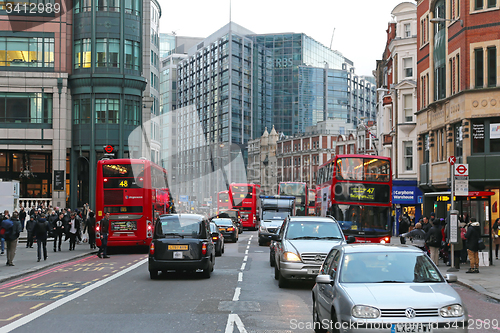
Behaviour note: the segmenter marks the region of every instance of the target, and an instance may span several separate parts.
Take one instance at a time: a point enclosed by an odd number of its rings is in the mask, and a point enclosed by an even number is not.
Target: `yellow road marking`
[[[45,304],[46,303],[40,303],[30,308],[31,309],[35,309]]]
[[[51,298],[52,299],[56,299],[62,297],[64,297],[64,295],[58,295]]]
[[[0,319],[0,321],[10,321],[18,317],[22,316],[22,314],[17,314],[9,318],[5,319]]]

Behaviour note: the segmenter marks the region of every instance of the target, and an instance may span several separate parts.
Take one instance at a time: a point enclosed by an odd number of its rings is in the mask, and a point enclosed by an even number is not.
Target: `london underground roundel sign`
[[[112,153],[114,149],[114,147],[110,145],[107,145],[104,149],[106,153]]]

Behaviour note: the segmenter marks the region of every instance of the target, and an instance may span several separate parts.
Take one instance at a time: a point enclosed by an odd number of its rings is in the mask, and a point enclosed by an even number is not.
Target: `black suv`
[[[153,238],[150,248],[148,267],[151,279],[157,278],[159,271],[175,270],[178,271],[195,271],[199,269],[203,270],[203,276],[209,278],[215,264],[215,249],[210,230],[210,224],[206,217],[196,214],[166,214],[159,217],[155,224]]]

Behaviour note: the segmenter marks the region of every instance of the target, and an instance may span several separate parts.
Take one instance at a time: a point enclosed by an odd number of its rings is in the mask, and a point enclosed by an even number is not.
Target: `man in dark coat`
[[[22,205],[19,214],[19,219],[21,223],[22,228],[21,231],[22,232],[24,231],[26,219],[27,214],[23,206],[22,208]]]
[[[478,246],[478,242],[481,237],[480,223],[474,218],[470,218],[470,223],[468,227],[466,232],[465,237],[467,241],[466,244],[469,258],[470,262],[470,269],[465,273],[479,273],[479,258],[478,253],[479,249]]]
[[[423,217],[423,221],[422,230],[426,233],[431,229],[432,225],[429,221],[430,220],[426,217]]]
[[[80,222],[79,218],[77,218],[76,212],[72,212],[70,216],[70,220],[68,223],[67,230],[67,234],[70,240],[70,251],[75,249],[76,242],[77,238],[80,234]]]
[[[87,232],[88,230],[89,238],[89,244],[91,249],[96,249],[95,240],[96,242],[95,223],[95,214],[94,212],[90,210],[88,216],[89,216],[87,220],[85,221],[85,225],[83,233]]]
[[[98,254],[97,254],[99,258],[109,258],[109,256],[107,256],[107,244],[109,227],[109,223],[110,213],[106,213],[104,218],[100,221],[100,230],[101,246],[99,249]]]
[[[47,241],[47,236],[49,229],[49,224],[45,217],[45,213],[41,213],[39,218],[34,227],[33,232],[37,240],[37,251],[38,263],[41,259],[42,251],[43,248],[43,255],[45,261],[48,258],[46,245]]]
[[[404,234],[408,232],[409,228],[410,225],[409,220],[406,216],[400,215],[399,218],[399,232],[400,234]],[[401,235],[400,240],[401,244],[405,244],[406,242],[405,237],[402,237]]]
[[[430,228],[425,237],[425,242],[428,247],[430,251],[430,257],[437,267],[439,261],[439,252],[441,244],[442,236],[440,221],[435,219],[435,224]]]
[[[9,235],[5,237],[7,256],[7,261],[6,266],[14,266],[14,263],[13,263],[16,252],[17,245],[19,236],[21,231],[21,224],[19,220],[19,215],[17,211],[15,211],[10,219],[13,224],[12,229]]]
[[[28,221],[26,222],[27,240],[26,248],[33,248],[34,238],[33,230],[36,223],[34,215],[30,215],[30,217]]]
[[[52,227],[54,240],[54,244],[53,249],[55,253],[56,251],[56,246],[59,252],[61,249],[62,237],[65,232],[64,217],[64,215],[61,211],[58,215],[57,219],[53,222]]]

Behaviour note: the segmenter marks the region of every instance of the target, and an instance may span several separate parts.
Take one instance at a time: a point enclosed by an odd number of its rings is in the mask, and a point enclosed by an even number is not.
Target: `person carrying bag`
[[[481,234],[480,229],[480,223],[474,218],[470,218],[471,223],[469,225],[465,236],[467,241],[467,246],[468,254],[470,262],[470,269],[465,273],[479,273],[479,257],[478,253],[479,249],[479,242]]]

